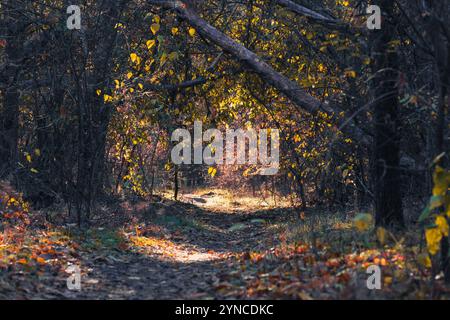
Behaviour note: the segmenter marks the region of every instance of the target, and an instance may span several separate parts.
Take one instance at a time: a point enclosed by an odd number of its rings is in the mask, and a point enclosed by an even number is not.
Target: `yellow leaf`
[[[37,172],[39,171],[34,168],[31,168],[30,171],[35,174],[39,173]]]
[[[351,78],[356,78],[357,75],[355,71],[351,70],[347,70],[346,72],[345,70],[345,76]]]
[[[154,35],[160,30],[160,25],[159,23],[155,23],[151,25],[151,30]]]
[[[434,255],[439,251],[440,241],[442,238],[442,234],[439,229],[440,228],[433,228],[425,230],[425,234],[427,245],[428,250],[431,255]]]
[[[431,268],[432,265],[431,260],[428,253],[422,253],[417,256],[417,260],[419,263],[421,265],[426,268]]]
[[[144,88],[143,84],[141,83],[139,83],[138,86],[141,90]]]
[[[153,21],[158,24],[160,23],[160,17],[157,15],[153,17]]]
[[[96,93],[99,97],[102,91],[99,89],[98,90],[97,88]]]
[[[113,100],[111,96],[106,94],[104,94],[104,102],[106,103],[107,102],[111,102]]]
[[[149,50],[153,47],[155,46],[156,42],[156,40],[148,40],[146,43],[148,50]]]
[[[373,221],[373,218],[371,214],[359,214],[355,217],[354,222],[354,224],[356,228],[359,232],[363,232],[368,230],[370,227]]]
[[[120,81],[116,79],[115,81],[114,79],[115,87],[117,90],[120,86]]]
[[[217,171],[217,169],[213,167],[209,167],[208,172],[208,174],[212,177],[214,177],[216,175]]]
[[[178,34],[179,29],[177,27],[174,27],[171,29],[172,35],[176,36],[174,35]]]
[[[445,195],[447,191],[449,182],[450,182],[450,173],[445,170],[441,167],[437,165],[433,174],[433,183],[434,181],[433,194],[434,196]]]
[[[171,52],[168,57],[170,61],[171,61],[175,60],[178,56],[178,53],[176,52]]]
[[[192,28],[189,28],[188,32],[191,37],[194,37],[196,33],[196,30],[195,29],[191,27]]]
[[[444,216],[439,216],[437,217],[436,218],[435,223],[443,236],[448,236],[449,234],[449,226],[447,220]]]
[[[35,155],[39,157],[40,155],[41,157],[41,153],[40,149],[35,149],[34,151]]]
[[[30,154],[28,153],[26,153],[26,158],[27,162],[31,163],[32,162],[32,158]]]
[[[164,52],[161,57],[160,60],[160,64],[161,66],[164,65],[167,60],[167,54]]]
[[[132,79],[130,78],[134,75],[133,74],[132,72],[128,72],[127,75],[127,79]]]
[[[387,232],[386,229],[382,228],[383,227],[378,227],[376,232],[378,241],[383,245],[386,241],[386,236]]]
[[[130,93],[133,93],[135,91],[133,90],[135,89],[131,88],[129,89]]]
[[[137,55],[136,53],[131,53],[130,56],[132,62],[135,62],[136,61],[138,56]]]

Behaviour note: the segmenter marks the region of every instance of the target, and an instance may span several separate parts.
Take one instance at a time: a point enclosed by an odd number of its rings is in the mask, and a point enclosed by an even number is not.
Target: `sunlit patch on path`
[[[189,193],[182,195],[180,200],[184,202],[193,204],[199,207],[207,209],[213,212],[227,213],[240,212],[254,212],[260,210],[264,210],[276,208],[289,208],[292,204],[285,199],[275,201],[270,197],[261,197],[246,195],[244,194],[240,195],[226,190],[216,189],[211,190],[197,191],[194,193]]]
[[[131,248],[136,250],[136,251],[164,261],[171,261],[183,263],[191,263],[207,261],[212,261],[222,259],[228,256],[230,254],[218,253],[213,250],[209,250],[187,243],[177,243],[175,242],[157,238],[137,237],[130,237]]]

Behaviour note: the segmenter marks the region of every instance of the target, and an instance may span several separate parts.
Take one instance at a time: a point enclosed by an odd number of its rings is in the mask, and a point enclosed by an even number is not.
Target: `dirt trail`
[[[182,197],[183,204],[168,204],[161,207],[150,208],[143,216],[144,228],[152,229],[154,220],[161,220],[163,225],[175,225],[168,234],[163,235],[150,232],[144,233],[144,241],[150,242],[134,252],[120,251],[111,255],[101,256],[96,259],[87,258],[83,269],[88,273],[82,277],[82,288],[81,292],[63,290],[63,295],[67,298],[96,299],[207,299],[218,298],[216,288],[222,275],[226,275],[236,270],[234,256],[251,250],[267,248],[273,245],[273,238],[269,233],[267,225],[281,218],[277,211],[249,211],[249,203],[242,205],[232,199],[226,203],[215,194],[187,195]],[[263,209],[267,204],[262,204],[259,209]]]

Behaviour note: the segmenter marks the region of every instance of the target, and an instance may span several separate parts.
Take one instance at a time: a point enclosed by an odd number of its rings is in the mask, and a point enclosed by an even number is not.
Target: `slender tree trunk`
[[[404,227],[401,187],[400,152],[399,110],[397,82],[398,76],[398,57],[395,49],[389,49],[390,42],[395,39],[396,30],[395,13],[395,3],[390,0],[379,0],[374,2],[382,8],[384,16],[381,30],[372,30],[372,53],[374,78],[372,83],[375,102],[373,110],[374,120],[374,128],[373,163],[372,180],[374,184],[375,202],[375,219],[377,225],[388,227]]]
[[[6,67],[5,74],[1,76],[6,85],[6,88],[3,93],[3,108],[0,113],[0,175],[4,176],[11,170],[15,168],[18,160],[18,127],[19,103],[20,93],[18,88],[22,70],[20,66],[23,58],[23,33],[25,25],[24,19],[21,15],[24,6],[23,3],[16,4],[15,1],[7,1],[4,8],[2,26],[6,35],[6,46],[5,50],[6,56]]]
[[[436,136],[437,144],[436,143],[437,151],[437,156],[445,152],[446,152],[445,144],[446,126],[446,106],[447,86],[449,85],[448,76],[449,75],[445,72],[449,72],[448,68],[444,68],[444,72],[439,75],[439,106],[438,111]],[[444,236],[441,241],[441,268],[444,273],[445,282],[450,284],[450,269],[449,252],[450,248],[449,243],[449,237]],[[443,156],[440,165],[447,166],[448,162],[448,155]]]
[[[77,187],[78,219],[81,224],[88,223],[93,205],[97,195],[102,191],[105,167],[106,138],[112,109],[110,105],[106,104],[96,93],[96,89],[107,90],[111,82],[112,66],[117,37],[117,30],[115,26],[127,1],[108,0],[100,3],[100,9],[105,11],[101,16],[98,23],[99,31],[91,35],[92,41],[96,47],[92,48],[93,66],[91,72],[84,70],[85,74],[81,78],[84,84],[80,84],[79,127],[79,155]],[[86,80],[88,84],[84,86]]]
[[[178,167],[179,166],[175,165],[174,172],[174,200],[176,201],[178,199],[179,187],[179,172]]]

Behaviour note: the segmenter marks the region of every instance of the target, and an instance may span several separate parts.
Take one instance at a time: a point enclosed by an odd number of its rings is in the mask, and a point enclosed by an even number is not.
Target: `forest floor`
[[[0,242],[0,298],[5,299],[367,299],[448,298],[450,291],[438,280],[430,280],[427,262],[417,263],[417,248],[402,240],[383,245],[375,245],[371,234],[356,234],[352,227],[353,213],[319,215],[317,211],[304,213],[285,204],[270,204],[258,198],[233,196],[218,190],[183,195],[178,203],[163,197],[152,203],[143,202],[121,204],[114,215],[104,221],[100,219],[89,231],[81,232],[73,226],[59,227],[47,226],[15,234],[13,229],[4,232]],[[366,283],[368,276],[365,271],[370,264],[377,264],[383,269],[382,290],[369,290]],[[68,268],[71,264],[81,268],[81,290],[69,290],[67,286]]]

